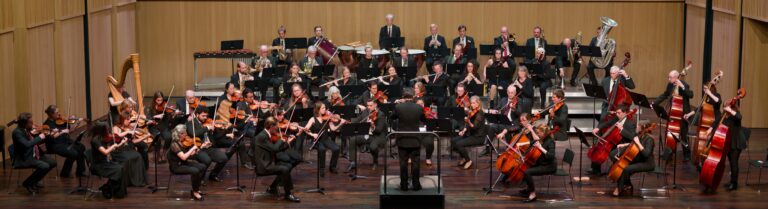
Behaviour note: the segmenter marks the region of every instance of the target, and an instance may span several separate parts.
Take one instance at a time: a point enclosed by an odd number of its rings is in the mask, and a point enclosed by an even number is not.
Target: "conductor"
[[[398,147],[400,171],[400,190],[406,191],[409,189],[408,184],[409,175],[408,170],[408,159],[410,158],[413,163],[411,165],[411,189],[415,191],[421,190],[422,188],[419,181],[420,173],[420,157],[421,137],[417,135],[399,135],[396,139],[396,144]],[[413,92],[410,90],[406,90],[403,94],[404,103],[397,104],[393,113],[392,119],[397,121],[396,131],[402,131],[415,132],[419,131],[420,121],[426,121],[426,119],[422,107],[413,101]]]

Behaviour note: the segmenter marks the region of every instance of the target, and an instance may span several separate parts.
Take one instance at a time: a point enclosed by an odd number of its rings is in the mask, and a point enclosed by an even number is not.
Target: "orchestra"
[[[747,147],[747,129],[742,127],[742,113],[738,101],[745,96],[742,92],[730,101],[724,101],[716,85],[722,72],[703,86],[700,107],[690,105],[695,93],[684,79],[686,71],[670,70],[663,91],[650,105],[670,113],[665,124],[647,122],[647,114],[641,120],[642,108],[650,115],[655,110],[632,101],[629,95],[637,85],[625,68],[628,61],[616,67],[611,59],[583,61],[579,51],[581,32],[560,42],[565,54],[547,55],[548,45],[540,26],[533,27],[533,35],[524,46],[532,51],[517,61],[515,35],[504,25],[494,39],[486,62],[468,51],[475,49],[475,40],[467,34],[465,25],[458,26],[458,37],[454,38],[449,49],[436,24],[430,24],[430,33],[424,40],[422,60],[408,52],[421,51],[403,46],[396,50],[391,49],[390,41],[401,36],[401,28],[393,24],[394,15],[388,14],[378,36],[379,49],[392,50],[383,55],[373,55],[376,50],[370,44],[360,48],[354,65],[337,65],[334,75],[317,76],[315,67],[332,65],[337,59],[324,53],[322,43],[330,43],[321,26],[315,26],[304,55],[295,49],[288,49],[285,26],[280,26],[271,46],[259,45],[258,53],[246,61],[233,61],[234,71],[216,96],[195,96],[201,92],[190,89],[180,93],[155,91],[151,98],[132,98],[123,87],[110,85],[106,118],[98,121],[66,115],[54,104],[46,104],[46,118],[42,125],[34,124],[31,113],[20,113],[13,123],[14,168],[32,168],[36,170],[21,184],[30,194],[40,193],[40,182],[57,163],[45,157],[46,153],[62,156],[64,160],[59,176],[69,178],[74,163],[76,177],[86,176],[86,156],[90,156],[91,174],[109,179],[100,189],[106,199],[127,197],[127,187],[143,187],[149,183],[150,151],[155,152],[155,164],[169,163],[168,171],[174,175],[191,175],[190,199],[204,201],[206,184],[224,181],[226,165],[236,152],[239,165],[259,175],[278,175],[265,191],[273,196],[297,203],[301,201],[294,193],[293,171],[301,164],[316,160],[318,179],[337,172],[337,166],[345,166],[340,157],[349,159],[345,174],[363,166],[375,171],[382,166],[381,157],[399,158],[400,191],[422,190],[420,163],[430,168],[444,156],[435,156],[435,141],[448,139],[450,154],[457,154],[457,175],[473,167],[485,167],[477,158],[491,156],[501,183],[525,185],[519,193],[524,203],[538,200],[535,176],[554,175],[558,169],[556,143],[577,141],[571,119],[575,119],[581,104],[570,103],[575,93],[587,89],[565,88],[565,68],[574,68],[569,86],[575,86],[581,65],[586,64],[590,82],[599,86],[606,97],[592,103],[601,105],[600,111],[588,116],[595,123],[587,133],[592,142],[584,151],[591,176],[608,176],[615,185],[605,194],[615,197],[630,195],[635,190],[631,180],[633,174],[655,171],[654,151],[669,161],[680,142],[684,160],[697,167],[705,193],[713,193],[717,188],[727,159],[731,177],[725,188],[730,191],[738,189],[740,155]],[[341,130],[351,124],[366,124],[367,133],[348,137]],[[427,132],[428,124],[451,121],[450,133]],[[609,28],[599,27],[589,46],[601,47]],[[401,131],[426,133],[393,137],[396,151],[388,153],[389,134]],[[503,69],[511,72],[507,78],[488,78],[489,69]],[[593,71],[607,61],[606,76],[598,83]],[[422,67],[425,58],[424,73],[405,75],[399,70]],[[484,150],[475,158],[470,158],[470,149],[482,146]],[[688,125],[695,125],[694,141],[688,141]],[[83,130],[90,142],[85,141],[74,130]],[[387,56],[387,63],[380,65],[379,56]],[[282,72],[276,76],[267,74],[279,68]],[[611,165],[609,172],[603,171],[605,162]],[[363,75],[362,69],[371,70],[371,75]],[[304,155],[316,151],[317,158]],[[427,152],[422,163],[421,148]],[[655,138],[654,131],[659,132],[662,139]],[[172,94],[180,97],[171,102]],[[661,106],[668,99],[669,106]]]

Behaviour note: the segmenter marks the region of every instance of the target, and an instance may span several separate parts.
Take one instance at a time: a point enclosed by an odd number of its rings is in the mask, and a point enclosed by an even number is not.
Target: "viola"
[[[47,125],[33,125],[33,129],[29,132],[33,135],[37,135],[41,134],[48,135],[52,135],[53,133],[51,128]]]
[[[637,109],[633,109],[633,110],[615,124],[606,129],[602,131],[602,135],[597,137],[601,139],[589,149],[587,155],[591,159],[593,163],[601,164],[607,160],[609,156],[610,151],[620,142],[622,138],[620,129],[616,128],[618,123],[622,120],[626,120],[630,118],[634,114],[637,112]]]
[[[241,97],[236,94],[232,95],[227,95],[227,99],[231,101],[232,102],[237,102],[241,100]]]
[[[707,152],[707,156],[702,165],[699,180],[704,186],[713,190],[716,190],[722,179],[725,166],[725,162],[723,158],[727,155],[730,150],[731,143],[731,139],[739,136],[729,136],[728,133],[729,127],[723,124],[723,122],[730,113],[726,111],[723,115],[717,128],[717,129],[712,138]],[[738,92],[736,97],[730,100],[728,106],[733,106],[746,95],[746,91],[742,87]]]
[[[375,110],[371,112],[369,116],[369,120],[372,122],[375,122],[378,116],[378,111],[375,111]]]
[[[612,166],[608,175],[609,178],[614,181],[618,181],[619,178],[624,171],[625,168],[631,164],[631,163],[636,157],[640,153],[640,149],[637,143],[633,141],[629,146],[625,148],[621,155],[617,159]],[[647,134],[651,133],[657,127],[657,123],[651,123],[644,128],[641,132],[637,134],[638,137],[642,137]]]

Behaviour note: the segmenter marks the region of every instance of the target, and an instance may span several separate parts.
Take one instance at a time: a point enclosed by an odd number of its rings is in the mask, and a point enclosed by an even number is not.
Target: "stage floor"
[[[225,181],[220,183],[209,183],[203,190],[209,193],[203,203],[189,199],[189,176],[175,177],[172,190],[168,193],[163,191],[153,194],[146,188],[129,187],[129,195],[126,199],[105,200],[98,194],[85,201],[83,195],[69,195],[69,191],[77,186],[77,178],[55,178],[55,169],[44,180],[45,188],[35,197],[30,196],[22,187],[15,187],[16,175],[8,182],[10,169],[7,163],[1,181],[0,202],[3,208],[136,208],[140,207],[213,208],[239,208],[243,207],[270,208],[377,208],[379,204],[379,182],[384,169],[381,165],[377,171],[371,171],[369,154],[361,154],[361,164],[359,174],[370,177],[353,181],[343,172],[349,164],[346,159],[339,159],[339,174],[326,173],[326,177],[319,180],[322,187],[326,189],[326,195],[301,192],[315,187],[316,167],[316,151],[309,154],[310,164],[301,164],[293,172],[297,196],[301,197],[302,203],[291,203],[266,196],[259,196],[254,200],[250,200],[252,171],[240,168],[240,183],[248,187],[245,193],[224,190],[236,184],[235,159],[231,160],[222,176]],[[575,192],[571,190],[570,180],[563,177],[552,177],[549,190],[547,187],[547,177],[535,177],[537,189],[541,193],[538,202],[529,204],[521,203],[522,198],[517,195],[520,186],[496,186],[504,191],[492,193],[486,196],[482,188],[489,185],[488,157],[481,157],[477,163],[479,170],[462,170],[455,166],[456,161],[443,158],[442,172],[446,198],[446,208],[499,208],[524,207],[595,208],[765,208],[768,200],[758,189],[768,190],[768,186],[745,186],[749,158],[765,160],[768,142],[762,139],[768,137],[768,129],[753,130],[749,149],[741,154],[739,190],[728,192],[722,186],[714,195],[702,195],[697,170],[689,164],[677,166],[677,184],[684,186],[686,191],[672,190],[667,193],[643,192],[639,190],[642,175],[635,175],[632,181],[636,188],[633,197],[611,198],[609,192],[615,184],[604,177],[593,178],[586,186],[574,186]],[[584,157],[583,170],[588,169],[586,154],[579,151],[577,138],[572,136],[569,142],[557,142],[557,158],[559,162],[565,149],[573,146],[576,156],[571,174],[579,175],[579,156]],[[665,185],[663,177],[648,173],[645,177],[644,188],[656,189]],[[160,164],[158,168],[159,184],[166,187],[168,176],[168,164]],[[274,177],[264,177],[260,179],[255,191],[263,192]],[[389,157],[387,164],[390,175],[397,175],[397,161]],[[436,166],[429,168],[422,164],[422,175],[432,175],[436,170]],[[757,183],[757,171],[752,167],[749,181],[752,185]],[[148,172],[150,183],[154,183],[155,168],[151,167]],[[763,174],[763,182],[768,182],[768,169]],[[30,171],[26,169],[21,177],[26,177]],[[498,174],[494,169],[493,175],[494,181]],[[58,157],[59,167],[64,160]],[[670,174],[667,182],[673,182]],[[729,178],[727,169],[724,179]],[[8,190],[16,193],[8,195]],[[93,184],[100,186],[101,182]]]

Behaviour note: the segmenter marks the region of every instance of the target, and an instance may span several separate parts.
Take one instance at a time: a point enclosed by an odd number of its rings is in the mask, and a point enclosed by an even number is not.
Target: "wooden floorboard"
[[[128,198],[116,200],[106,200],[96,195],[94,199],[84,200],[82,195],[68,195],[69,191],[77,186],[77,178],[55,179],[53,170],[45,179],[45,187],[39,195],[32,197],[22,188],[15,186],[16,175],[8,182],[9,169],[4,170],[1,182],[0,203],[3,208],[137,208],[142,207],[165,208],[173,207],[194,208],[242,208],[246,207],[267,208],[378,208],[378,198],[379,178],[382,173],[382,166],[376,171],[370,171],[370,155],[362,154],[360,173],[373,178],[351,181],[344,173],[334,174],[327,173],[320,183],[328,191],[326,195],[302,192],[302,190],[314,188],[316,172],[315,164],[303,164],[293,171],[297,195],[302,199],[302,203],[290,203],[269,197],[259,197],[253,202],[249,197],[252,175],[250,170],[241,169],[240,183],[249,187],[246,193],[224,190],[235,185],[235,161],[231,160],[222,177],[226,182],[218,183],[210,183],[203,189],[209,193],[203,202],[192,201],[189,197],[189,177],[174,177],[173,190],[168,194],[163,191],[153,194],[146,188],[129,188]],[[765,208],[768,203],[768,196],[757,191],[757,187],[745,185],[747,170],[747,159],[765,159],[768,143],[764,140],[768,135],[768,129],[754,130],[749,149],[741,155],[740,189],[732,192],[725,191],[722,187],[715,195],[702,195],[698,181],[698,174],[694,168],[687,164],[677,167],[677,183],[685,187],[687,191],[672,190],[665,199],[643,199],[639,191],[635,191],[634,197],[612,198],[606,194],[614,184],[605,178],[592,179],[588,185],[575,188],[574,201],[556,201],[564,196],[556,193],[564,191],[563,181],[571,182],[561,177],[552,177],[550,191],[546,192],[546,177],[535,177],[538,191],[547,194],[541,194],[539,203],[523,204],[517,196],[518,186],[512,186],[501,192],[495,192],[485,196],[482,188],[488,186],[488,157],[481,158],[479,164],[481,168],[476,175],[474,170],[465,171],[454,167],[455,161],[443,158],[443,171],[447,208],[501,208],[524,207],[586,208]],[[665,185],[663,178],[653,174],[646,174],[644,188],[658,188]],[[574,146],[577,155],[572,173],[578,175],[578,156],[586,157],[582,168],[588,169],[586,154],[581,153],[578,149],[578,140],[572,136],[569,143]],[[168,171],[167,163],[158,166],[159,181],[161,186],[167,185]],[[557,142],[557,160],[561,159],[563,151],[570,146],[568,142]],[[274,177],[265,177],[260,179],[257,191],[262,192]],[[388,163],[390,174],[397,175],[397,162],[390,158]],[[339,162],[339,170],[344,170],[349,162],[342,158]],[[752,169],[750,183],[757,183],[757,171]],[[642,175],[635,175],[632,182],[639,188]],[[155,168],[149,168],[150,182],[154,182]],[[768,169],[763,174],[763,182],[768,182]],[[310,161],[316,161],[315,152],[311,152]],[[29,170],[22,172],[22,177],[27,177]],[[424,174],[431,173],[422,165]],[[64,161],[59,158],[59,167]],[[729,178],[727,169],[725,179]],[[494,178],[499,174],[494,171]],[[666,178],[671,182],[671,175]],[[765,191],[768,186],[761,186]],[[8,191],[16,192],[8,195]],[[570,185],[566,188],[571,192]]]

